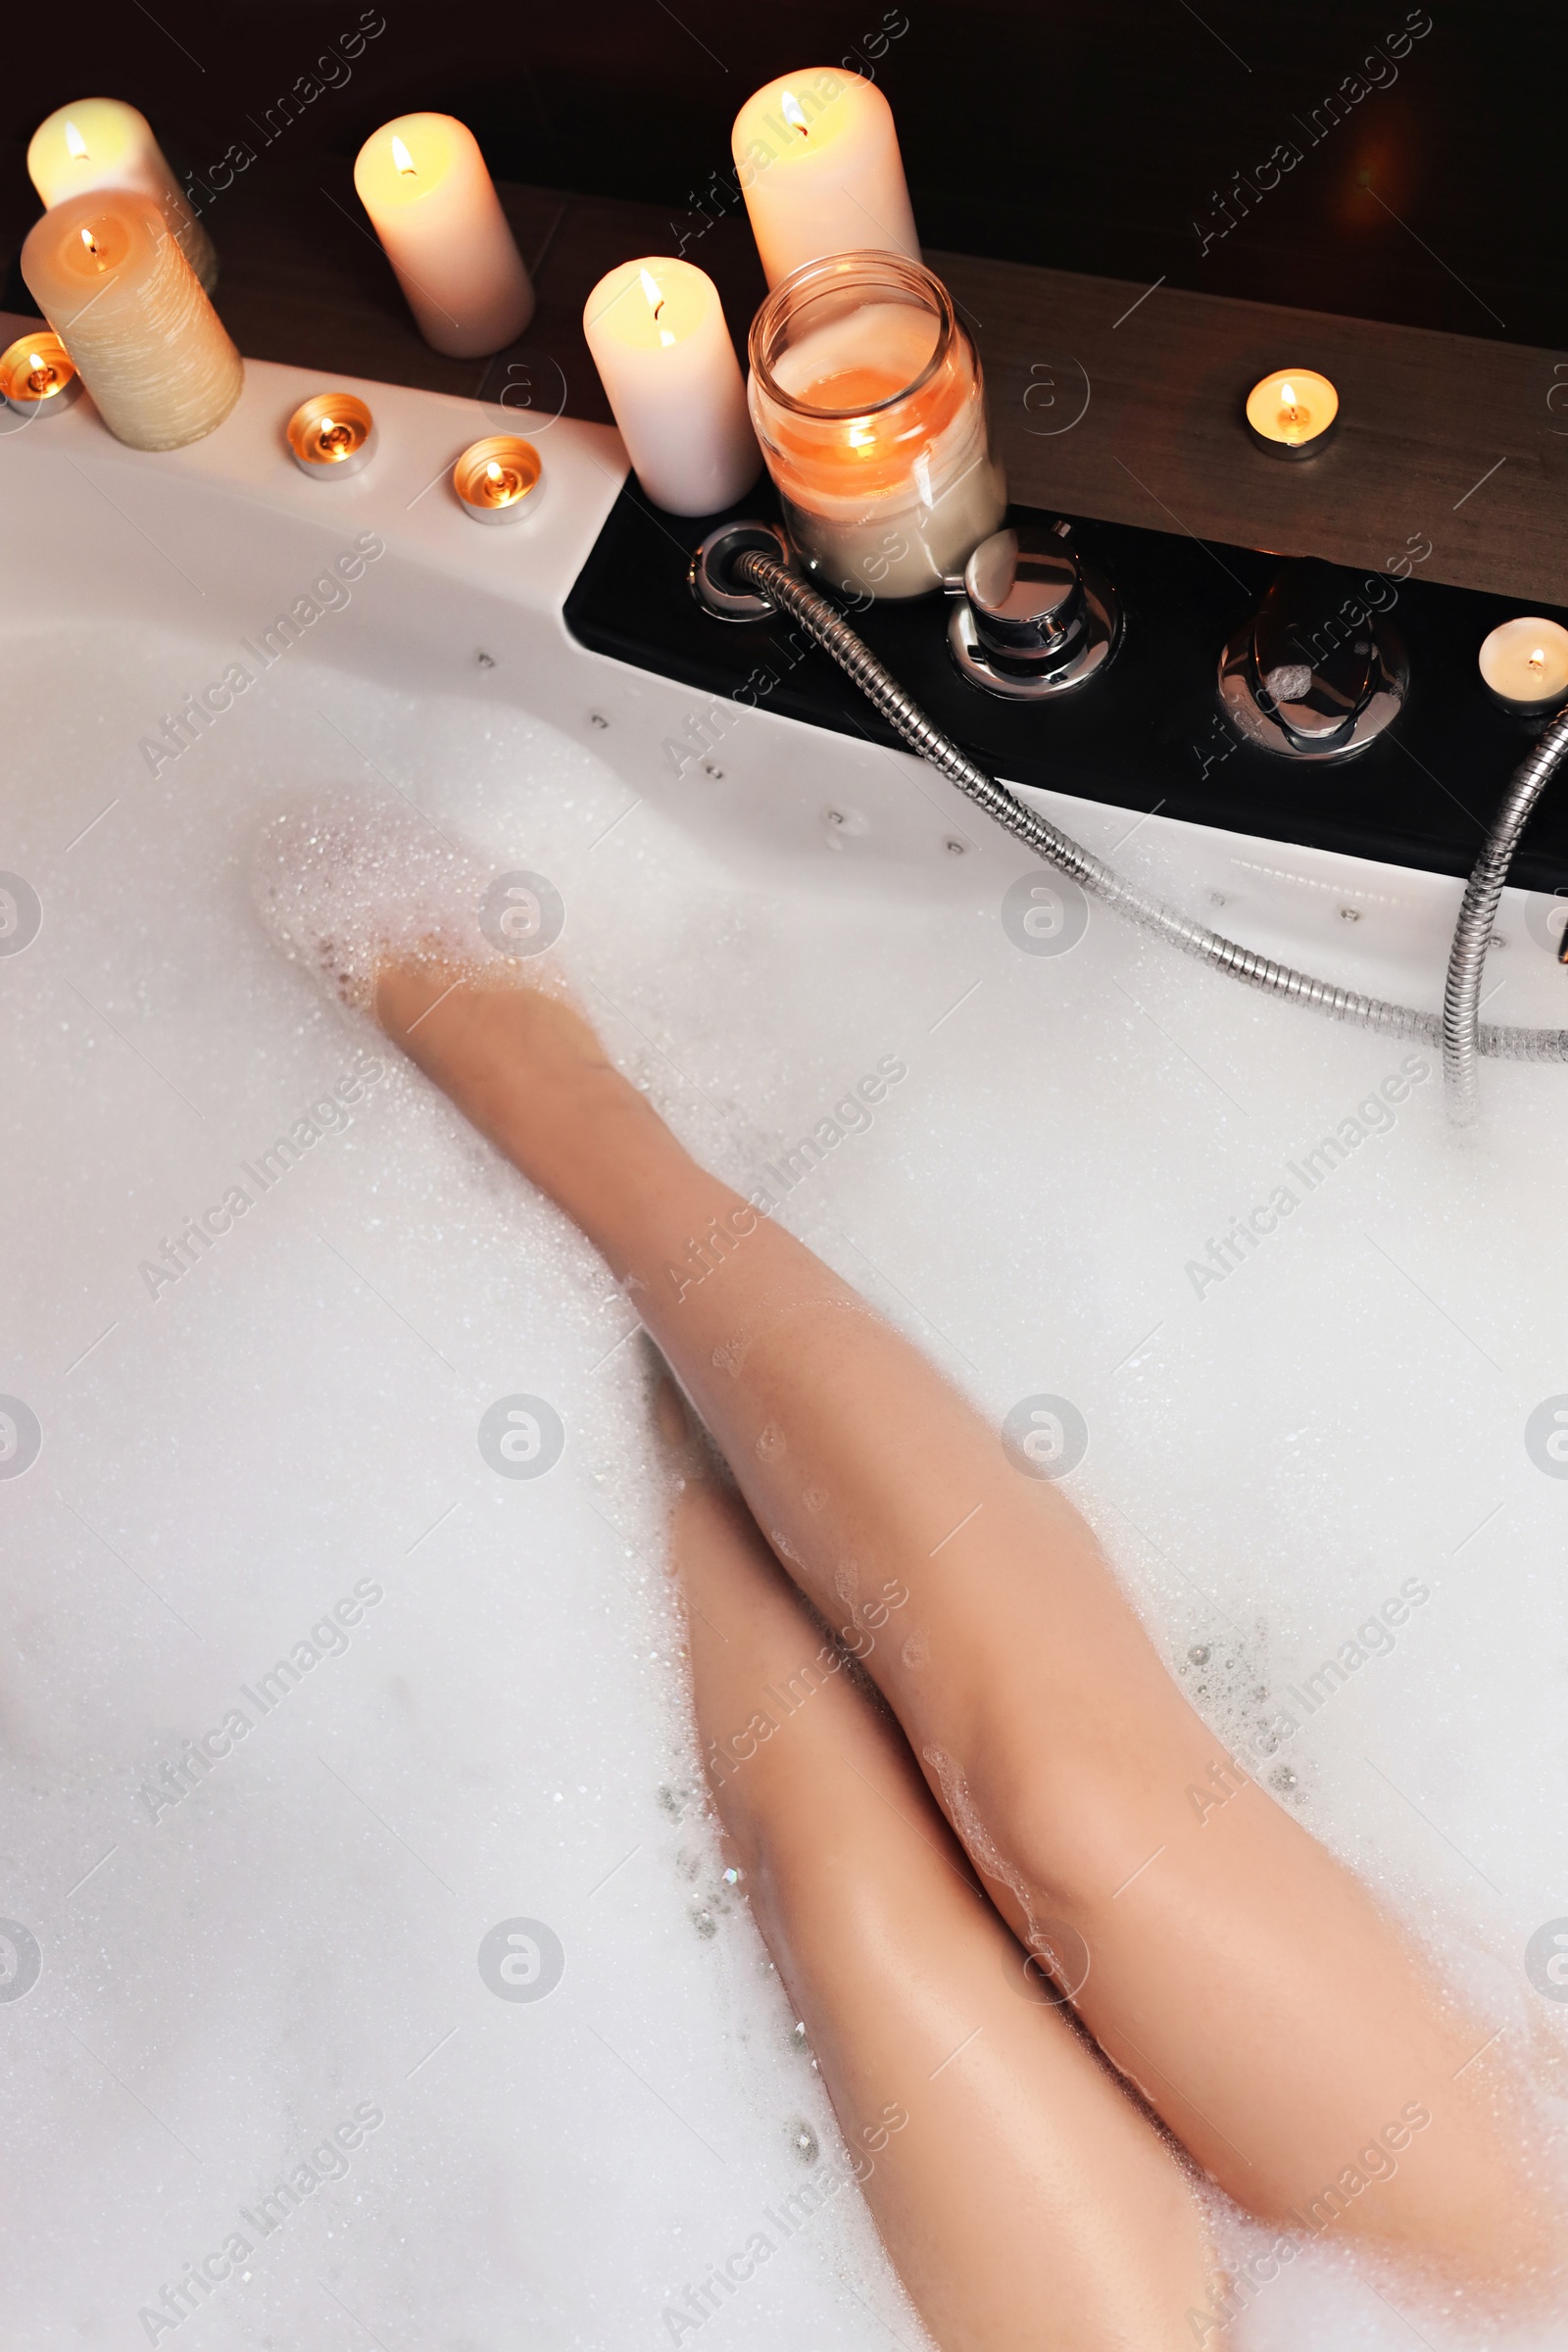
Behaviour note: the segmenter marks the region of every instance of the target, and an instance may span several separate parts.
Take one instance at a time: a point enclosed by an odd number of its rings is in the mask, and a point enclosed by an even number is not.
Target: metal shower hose
[[[1474,1120],[1477,1106],[1477,1063],[1479,1054],[1537,1061],[1568,1061],[1568,1031],[1479,1023],[1481,982],[1494,915],[1520,834],[1546,783],[1568,751],[1568,710],[1553,720],[1517,771],[1467,887],[1451,949],[1442,1016],[1348,989],[1290,967],[1199,923],[1127,880],[975,764],[926,716],[831,605],[769,555],[745,550],[732,559],[733,573],[796,618],[836,662],[909,746],[989,814],[1085,890],[1182,952],[1248,984],[1360,1026],[1419,1040],[1442,1049],[1451,1115],[1461,1124]]]

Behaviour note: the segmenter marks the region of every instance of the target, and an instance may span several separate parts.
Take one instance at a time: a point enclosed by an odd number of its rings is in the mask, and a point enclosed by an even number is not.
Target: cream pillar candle
[[[448,356],[472,357],[498,352],[520,335],[534,312],[533,289],[474,136],[462,122],[447,115],[418,112],[388,122],[367,139],[355,163],[355,184],[425,341]]]
[[[61,337],[109,429],[132,447],[156,451],[183,446],[212,432],[233,407],[243,385],[243,364],[153,198],[128,190],[104,190],[73,198],[47,212],[28,234],[21,254],[22,274],[50,326]]]
[[[192,211],[145,118],[132,106],[113,99],[87,98],[57,110],[38,125],[28,145],[26,162],[30,178],[45,207],[55,207],[72,196],[109,188],[131,188],[154,199],[204,287],[210,294],[218,279],[218,261],[208,233]]]
[[[918,262],[919,246],[891,109],[875,84],[839,69],[819,68],[781,77],[756,93],[741,110],[732,128],[732,151],[754,232],[770,288],[808,261],[850,250],[890,250]]]
[[[760,468],[760,455],[749,421],[743,382],[715,286],[704,271],[678,259],[656,257],[626,263],[606,275],[593,289],[584,311],[584,333],[633,466],[654,504],[679,514],[707,514],[728,506],[752,484]]]

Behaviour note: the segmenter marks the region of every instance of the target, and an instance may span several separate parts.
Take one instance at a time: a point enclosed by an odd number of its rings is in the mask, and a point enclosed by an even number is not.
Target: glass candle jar
[[[1007,498],[1004,473],[990,452],[980,363],[942,281],[919,264],[884,250],[825,256],[801,268],[774,288],[758,313],[751,331],[749,400],[754,426],[782,501],[787,533],[808,566],[838,588],[884,598],[912,598],[959,572],[975,547],[1002,524]]]

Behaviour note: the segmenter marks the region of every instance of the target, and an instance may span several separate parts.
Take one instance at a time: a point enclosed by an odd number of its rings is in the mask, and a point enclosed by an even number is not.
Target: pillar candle
[[[876,85],[839,69],[821,68],[783,76],[757,92],[740,111],[732,130],[732,149],[752,226],[770,288],[805,264],[827,255],[858,250],[892,250],[918,262],[919,247],[891,109]]]
[[[470,357],[499,352],[520,334],[534,313],[533,289],[473,133],[451,116],[422,112],[396,119],[375,131],[359,151],[354,182],[425,341],[448,356]]]
[[[208,234],[192,211],[145,118],[134,107],[117,100],[90,97],[58,110],[39,124],[28,145],[26,169],[45,207],[54,207],[72,196],[107,188],[131,188],[153,198],[209,294],[218,280],[218,260]]]
[[[741,374],[716,289],[705,271],[678,259],[656,257],[626,263],[598,281],[584,309],[584,333],[633,466],[654,504],[679,514],[708,514],[730,505],[757,477],[761,458],[750,424]]]
[[[212,432],[233,407],[243,385],[243,364],[154,199],[130,190],[104,190],[72,198],[47,212],[28,234],[21,255],[21,271],[39,308],[65,345],[111,432],[130,446],[150,450],[179,448]]]

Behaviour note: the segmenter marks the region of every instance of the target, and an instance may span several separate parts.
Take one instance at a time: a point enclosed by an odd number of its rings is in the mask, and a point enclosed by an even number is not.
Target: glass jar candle
[[[858,251],[808,262],[772,289],[751,330],[749,398],[754,426],[781,499],[788,535],[808,568],[839,589],[885,598],[912,598],[959,572],[975,547],[1002,524],[1006,503],[1004,475],[991,455],[979,360],[943,283],[920,264],[885,251]]]

